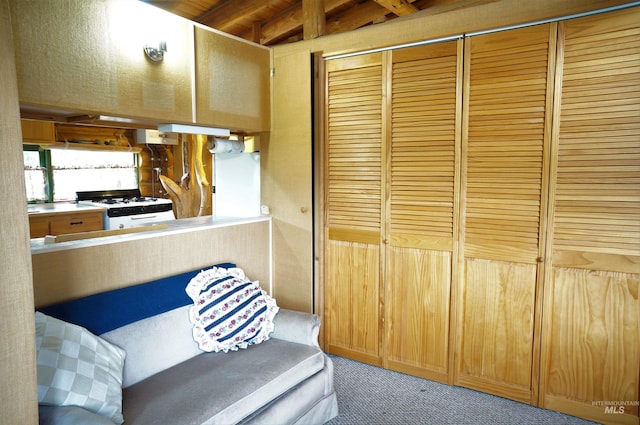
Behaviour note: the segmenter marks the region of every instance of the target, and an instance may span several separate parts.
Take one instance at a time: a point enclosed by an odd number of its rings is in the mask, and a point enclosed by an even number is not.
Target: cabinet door
[[[205,28],[195,27],[196,99],[197,122],[226,128],[239,129],[251,132],[268,131],[270,126],[270,53],[268,48],[243,41]],[[280,72],[285,72],[280,66]]]
[[[462,41],[443,43],[393,51],[391,72],[390,167],[387,174],[389,191],[387,211],[387,256],[385,283],[386,364],[391,369],[446,382],[449,370],[449,318],[454,233],[454,217],[457,213],[456,190],[458,181],[456,171],[460,147],[461,97],[457,95],[462,82]]]
[[[56,214],[51,217],[50,224],[50,231],[52,235],[58,235],[91,231],[102,230],[103,228],[103,221],[102,212],[98,211],[99,212],[76,213],[70,214]]]
[[[46,216],[44,217],[36,215],[29,215],[30,238],[40,238],[44,237],[50,233],[50,217]]]
[[[327,119],[325,157],[326,170],[325,197],[325,348],[329,352],[376,364],[381,364],[380,340],[381,252],[383,181],[383,76],[380,53],[356,57],[326,61],[326,115]]]
[[[462,168],[463,230],[460,238],[464,254],[459,265],[461,272],[459,297],[457,303],[459,310],[457,384],[528,403],[536,403],[536,374],[539,327],[537,323],[537,306],[542,267],[539,263],[544,249],[543,238],[547,177],[552,84],[552,56],[555,51],[555,25],[545,25],[467,38],[465,49],[465,92]]]
[[[27,119],[21,119],[22,139],[24,144],[36,144],[40,145],[47,144],[53,144],[55,141],[55,130],[54,123],[49,121],[43,121]]]
[[[16,56],[16,70],[21,104],[34,106],[44,110],[60,111],[66,117],[70,111],[101,115],[139,119],[148,126],[150,122],[192,122],[193,50],[193,38],[194,24],[180,17],[142,2],[66,0],[63,8],[60,3],[13,1],[9,4],[11,15]],[[157,43],[160,39],[166,42],[168,50],[162,63],[151,62],[144,54],[143,46]],[[34,28],[47,28],[34,37]]]
[[[640,231],[640,7],[619,12],[567,21],[559,26],[559,50],[556,109],[560,111],[554,129],[554,154],[549,248],[546,252],[554,267],[549,267],[545,303],[541,380],[541,406],[585,417],[599,422],[639,424],[638,407],[640,380]]]
[[[305,96],[291,96],[291,91],[302,92],[311,88],[310,53],[304,51],[291,54],[274,56],[273,61],[275,72],[273,80],[273,131],[261,139],[261,202],[271,208],[273,232],[273,272],[274,296],[282,307],[307,312],[314,312],[313,287],[313,235],[312,190],[312,154],[309,142],[313,136],[304,119],[292,119],[291,117],[311,117],[312,109]]]

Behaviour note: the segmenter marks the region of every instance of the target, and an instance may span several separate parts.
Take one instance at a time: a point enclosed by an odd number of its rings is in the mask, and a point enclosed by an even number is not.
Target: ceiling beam
[[[393,13],[398,16],[404,16],[418,11],[419,9],[413,5],[407,0],[373,0],[378,4]]]
[[[226,31],[247,16],[258,10],[268,7],[268,3],[263,0],[249,0],[241,1],[227,0],[194,19],[195,21],[222,31]]]
[[[301,30],[303,21],[303,11],[301,5],[296,5],[286,11],[267,21],[263,22],[262,27],[260,44],[268,45]],[[341,6],[351,2],[351,0],[326,0],[324,6],[325,16]]]
[[[256,43],[260,43],[261,33],[262,35],[262,30],[261,23],[259,22],[253,22],[250,31],[250,36],[249,40]]]
[[[303,38],[307,40],[316,38],[325,34],[326,24],[326,20],[323,0],[302,0],[303,20]]]
[[[340,15],[327,20],[326,34],[331,34],[350,31],[380,20],[389,13],[388,10],[374,2],[369,1],[349,9]]]

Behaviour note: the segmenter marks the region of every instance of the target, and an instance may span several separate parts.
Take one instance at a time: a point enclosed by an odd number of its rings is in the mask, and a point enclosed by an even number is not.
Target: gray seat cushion
[[[232,424],[240,421],[319,371],[325,366],[323,352],[318,348],[272,338],[272,339],[246,349],[228,353],[204,353],[150,377],[123,390],[123,414],[126,424],[170,424],[174,423],[197,424]]]

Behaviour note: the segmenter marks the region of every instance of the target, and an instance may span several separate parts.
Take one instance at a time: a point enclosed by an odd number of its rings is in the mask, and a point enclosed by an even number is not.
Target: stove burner
[[[106,230],[111,229],[137,226],[156,221],[173,220],[175,217],[172,210],[173,206],[171,199],[147,197],[142,196],[139,189],[126,189],[124,190],[90,191],[84,191],[76,192],[76,202],[84,204],[102,207],[104,210],[104,225]]]
[[[158,200],[157,198],[147,197],[134,197],[136,198],[126,199],[124,200],[125,204],[127,202],[154,202]]]
[[[127,189],[123,190],[89,191],[82,191],[76,192],[76,202],[89,202],[103,205],[107,205],[111,208],[119,208],[123,205],[132,206],[144,206],[169,203],[171,205],[171,201],[162,198],[148,197],[142,196],[139,189]]]

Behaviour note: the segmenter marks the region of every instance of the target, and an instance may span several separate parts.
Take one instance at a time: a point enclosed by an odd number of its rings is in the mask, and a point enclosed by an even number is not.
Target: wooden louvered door
[[[568,21],[560,24],[556,108],[559,112],[554,125],[554,145],[551,188],[550,231],[548,257],[552,266],[547,270],[541,370],[541,406],[607,423],[639,424],[638,405],[640,386],[640,54],[640,7],[619,12]]]
[[[389,190],[387,210],[387,252],[385,282],[386,366],[391,369],[444,382],[449,380],[449,320],[453,254],[455,237],[454,216],[457,211],[456,194],[456,171],[460,147],[461,97],[456,95],[462,82],[462,41],[443,43],[391,51],[390,135]]]
[[[325,199],[325,349],[329,352],[381,366],[381,271],[384,175],[383,126],[383,81],[382,54],[370,54],[351,58],[337,59],[326,62],[326,98]]]
[[[527,403],[536,403],[536,380],[540,301],[545,221],[549,142],[556,24],[551,24],[471,37],[465,40],[465,84],[462,158],[461,253],[459,266],[461,271],[458,305],[457,364],[456,384],[465,386]]]

